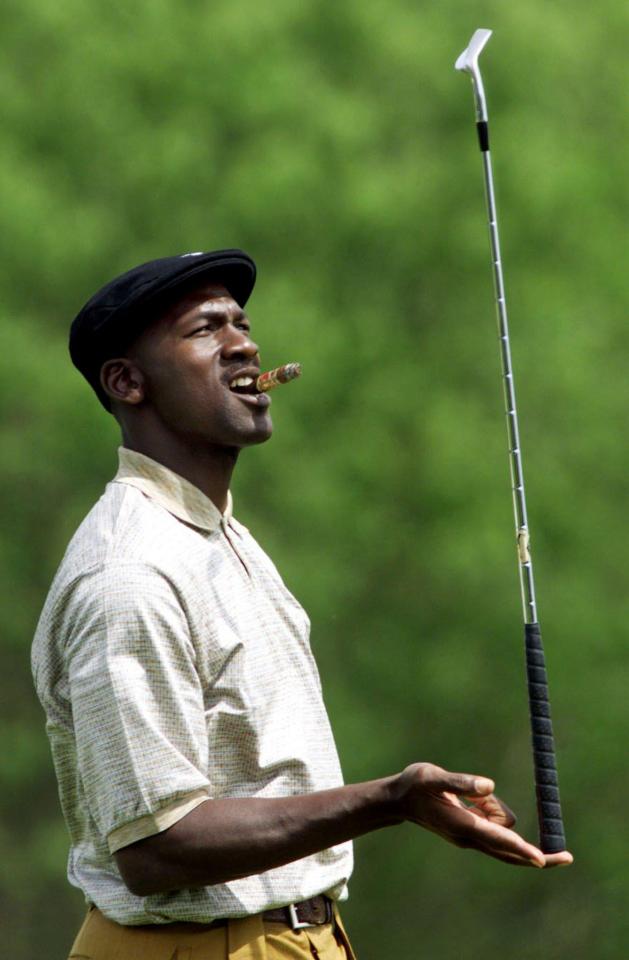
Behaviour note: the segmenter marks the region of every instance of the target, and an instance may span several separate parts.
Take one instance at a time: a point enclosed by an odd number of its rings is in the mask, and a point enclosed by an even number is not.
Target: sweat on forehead
[[[242,309],[236,301],[227,287],[219,283],[196,285],[184,293],[180,293],[160,305],[160,314],[165,317],[177,317],[194,310],[201,311],[205,310],[214,312],[223,311],[230,307],[242,314]]]

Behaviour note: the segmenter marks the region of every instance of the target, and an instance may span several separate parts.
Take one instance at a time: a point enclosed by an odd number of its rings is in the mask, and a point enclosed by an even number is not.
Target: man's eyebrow
[[[206,317],[221,316],[228,316],[235,321],[248,320],[247,316],[243,309],[239,307],[234,311],[229,303],[223,302],[217,298],[199,303],[189,311],[187,311],[179,316],[178,322],[184,324]]]
[[[236,319],[241,319],[246,318],[246,314],[240,306],[234,311],[230,304],[220,299],[213,299],[199,304],[197,308],[197,312],[202,315],[219,313],[224,314],[230,313]]]

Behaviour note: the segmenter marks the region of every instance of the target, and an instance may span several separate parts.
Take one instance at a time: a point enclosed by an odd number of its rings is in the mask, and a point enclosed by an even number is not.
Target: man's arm
[[[132,893],[142,896],[179,889],[217,884],[269,870],[386,826],[413,821],[461,847],[468,847],[515,865],[542,867],[567,865],[573,861],[568,852],[547,856],[510,829],[516,818],[493,796],[493,781],[466,774],[451,773],[426,762],[412,765],[398,775],[304,795],[268,799],[244,798],[207,800],[164,831],[120,849],[114,855],[123,879]],[[463,797],[472,804],[471,808],[457,798]]]

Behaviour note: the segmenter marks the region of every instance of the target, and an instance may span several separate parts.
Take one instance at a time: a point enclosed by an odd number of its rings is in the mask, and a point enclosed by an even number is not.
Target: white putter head
[[[473,35],[466,49],[460,54],[455,63],[455,69],[469,73],[471,77],[474,91],[477,121],[487,121],[488,118],[482,79],[478,65],[478,58],[492,34],[492,30],[484,29],[477,29]]]

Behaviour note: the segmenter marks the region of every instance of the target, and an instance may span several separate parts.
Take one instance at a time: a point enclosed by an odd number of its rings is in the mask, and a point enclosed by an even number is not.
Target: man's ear
[[[108,360],[102,365],[100,373],[100,380],[102,388],[110,399],[126,404],[135,405],[139,404],[145,397],[145,379],[140,369],[129,358],[117,358]]]

